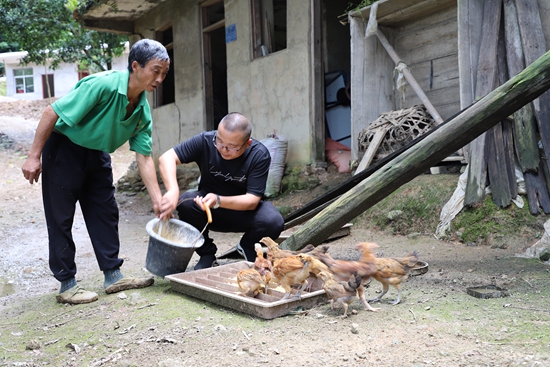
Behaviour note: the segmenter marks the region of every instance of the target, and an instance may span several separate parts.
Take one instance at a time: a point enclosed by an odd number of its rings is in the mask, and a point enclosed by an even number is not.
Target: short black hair
[[[154,40],[148,39],[143,39],[133,44],[129,54],[128,61],[128,69],[132,74],[132,65],[133,61],[137,61],[142,68],[152,59],[158,59],[162,61],[169,60],[169,56],[167,51],[165,47],[159,42]]]

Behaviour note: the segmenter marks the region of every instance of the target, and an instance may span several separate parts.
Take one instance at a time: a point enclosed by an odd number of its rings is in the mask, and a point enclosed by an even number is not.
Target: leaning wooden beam
[[[401,186],[423,173],[429,168],[515,112],[550,88],[550,52],[547,52],[515,77],[496,89],[448,122],[439,126],[439,128],[427,137],[389,162],[341,196],[334,202],[302,226],[280,245],[282,249],[298,250],[309,244],[318,245],[349,221],[361,214]]]

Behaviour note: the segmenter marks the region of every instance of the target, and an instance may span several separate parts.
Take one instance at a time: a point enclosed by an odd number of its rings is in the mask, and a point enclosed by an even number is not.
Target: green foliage
[[[369,6],[378,1],[379,0],[362,0],[358,3],[349,2],[347,7],[346,9],[346,13],[358,11],[363,8]]]
[[[28,55],[21,61],[25,65],[32,62],[41,65],[47,65],[52,69],[56,69],[61,62],[74,63],[85,63],[93,67],[91,71],[107,70],[111,68],[113,58],[122,55],[127,37],[108,33],[93,31],[85,29],[73,18],[71,9],[75,9],[78,4],[78,0],[38,0],[32,1],[0,0],[0,6],[3,10],[0,14],[0,34],[19,44],[20,49],[27,51]]]

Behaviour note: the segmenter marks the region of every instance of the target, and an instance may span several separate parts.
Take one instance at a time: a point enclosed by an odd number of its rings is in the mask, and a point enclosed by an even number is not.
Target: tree
[[[0,33],[13,42],[18,42],[20,49],[28,52],[27,56],[22,60],[22,64],[34,63],[47,66],[54,71],[61,62],[78,63],[81,68],[88,68],[92,71],[110,70],[113,57],[122,55],[128,37],[103,32],[99,32],[85,29],[73,18],[72,13],[78,6],[78,0],[0,0]]]

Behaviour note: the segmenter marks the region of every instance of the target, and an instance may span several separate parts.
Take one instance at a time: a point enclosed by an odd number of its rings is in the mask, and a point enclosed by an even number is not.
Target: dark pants
[[[254,246],[262,237],[270,237],[274,240],[278,238],[283,229],[284,223],[282,216],[270,202],[261,201],[256,209],[252,211],[238,211],[221,208],[211,210],[212,214],[212,223],[208,225],[204,233],[205,243],[195,251],[200,256],[216,253],[217,248],[208,234],[210,229],[217,232],[245,232],[239,243],[244,250],[247,261],[253,261],[256,257]],[[191,199],[197,196],[205,196],[207,192],[200,191],[196,192],[187,192],[181,195],[180,199],[189,199],[184,201],[177,207],[179,219],[192,225],[200,231],[203,229],[207,221],[206,213]]]
[[[77,250],[71,234],[77,200],[80,205],[99,266],[102,271],[119,268],[124,261],[118,258],[120,244],[118,230],[119,213],[115,198],[110,154],[104,152],[85,148],[72,143],[66,136],[53,132],[45,145],[42,155],[42,189],[44,209],[48,228],[49,244],[49,264],[55,278],[60,281],[67,280],[76,274],[75,254]]]

